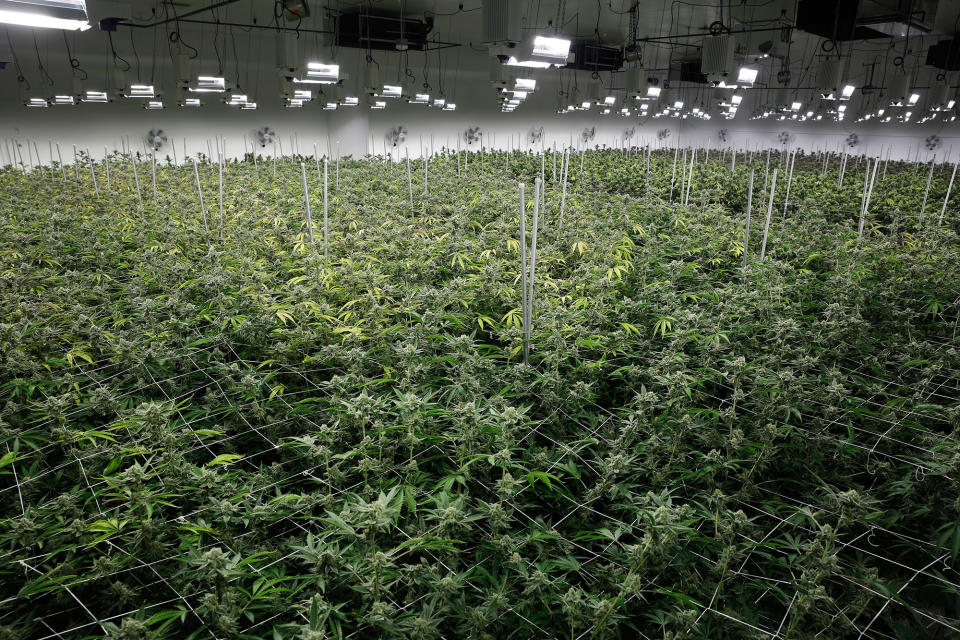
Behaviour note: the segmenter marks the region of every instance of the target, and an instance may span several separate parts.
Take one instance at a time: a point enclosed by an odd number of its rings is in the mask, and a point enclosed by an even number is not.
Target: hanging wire
[[[31,86],[29,82],[25,77],[17,55],[13,46],[8,27],[5,27],[5,30],[8,44],[17,72],[17,79],[20,84],[24,85],[24,90],[30,90]]]
[[[81,68],[79,60],[72,56],[66,33],[66,31],[62,31],[62,33],[69,63],[73,73],[78,75],[81,80],[87,80],[88,76],[87,72]]]
[[[49,86],[53,86],[54,83],[52,77],[48,73],[42,61],[39,51],[36,35],[34,33],[33,37],[38,64],[38,69],[40,73],[41,79]]]
[[[133,53],[136,62],[137,68],[137,79],[138,81],[142,78],[141,71],[141,62],[138,54],[136,48],[135,42],[133,36],[133,29],[130,29],[130,40]]]

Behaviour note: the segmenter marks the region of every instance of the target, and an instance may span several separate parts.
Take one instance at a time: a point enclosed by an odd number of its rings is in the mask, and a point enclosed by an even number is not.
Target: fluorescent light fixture
[[[648,98],[656,98],[660,96],[661,91],[661,87],[651,86],[647,88],[647,94],[646,94]]]
[[[534,60],[519,60],[515,57],[511,56],[504,64],[508,66],[514,66],[539,69],[549,69],[553,63]]]
[[[528,97],[529,93],[530,92],[524,91],[515,90],[511,92],[515,99],[524,100]]]
[[[911,106],[915,105],[919,99],[919,94],[915,93],[914,93],[909,96],[908,105]]]
[[[535,36],[532,53],[534,57],[542,58],[554,63],[566,64],[572,42],[568,39],[553,37],[539,36]]]
[[[737,106],[741,104],[743,97],[744,96],[740,95],[734,94],[731,98],[731,102],[733,105],[737,105]]]
[[[230,106],[242,106],[248,103],[248,99],[247,95],[243,94],[232,94],[226,104]]]
[[[445,104],[442,110],[445,111],[455,111],[456,109],[456,104],[454,103],[449,103]]]
[[[515,81],[514,92],[519,91],[530,92],[535,91],[536,85],[536,79],[521,78],[517,78]]]
[[[376,101],[369,107],[372,109],[385,109],[386,107],[386,102],[384,101]]]
[[[585,101],[581,103],[581,107],[579,107],[583,110],[589,110],[591,105],[591,101]]]
[[[304,101],[299,99],[291,98],[286,101],[286,107],[291,108],[302,108]]]
[[[86,30],[90,28],[85,4],[85,0],[0,0],[0,23],[39,28],[49,28],[65,30]]]
[[[432,106],[436,107],[441,108],[445,106],[446,102],[445,98],[439,97],[435,98],[432,103]]]
[[[259,107],[258,106],[256,102],[246,102],[240,106],[241,111],[242,110],[255,110]]]
[[[855,90],[854,86],[849,84],[844,86],[841,92],[841,99],[846,100],[850,98]]]
[[[354,97],[346,97],[342,100],[341,104],[344,106],[358,106],[359,102],[358,97]]]
[[[303,89],[295,89],[293,99],[298,100],[304,102],[312,100],[312,94],[311,90]]]
[[[610,96],[606,96],[603,101],[605,105],[614,105],[616,102],[616,97],[611,95]]]
[[[390,98],[398,98],[402,96],[402,86],[394,85],[384,85],[382,91],[379,95],[379,97]]]
[[[684,101],[678,100],[674,102],[673,107],[676,109],[682,109],[684,105]]]
[[[72,105],[76,104],[75,98],[71,95],[55,95],[51,103],[54,105],[65,106]]]
[[[82,102],[89,103],[105,103],[109,101],[107,92],[103,91],[97,91],[87,90],[81,100]]]
[[[199,76],[197,86],[196,88],[191,87],[188,91],[200,93],[223,93],[226,89],[226,85],[225,78],[221,77],[205,76]]]
[[[947,111],[948,110],[953,109],[956,103],[955,100],[949,100],[946,106]]]
[[[198,108],[203,106],[201,100],[198,98],[185,98],[182,105],[184,107]]]
[[[799,111],[802,106],[803,105],[799,102],[796,101],[792,103],[791,108],[792,111]]]
[[[30,98],[25,102],[25,106],[29,107],[40,108],[44,108],[49,106],[47,100],[42,98]]]
[[[413,104],[425,104],[429,103],[430,99],[429,94],[423,93],[416,93],[413,98],[410,102]]]
[[[163,109],[164,105],[162,101],[156,100],[150,100],[145,104],[144,108],[150,110],[156,110]]]
[[[339,65],[335,64],[326,64],[315,62],[308,62],[306,77],[301,79],[294,79],[294,82],[303,83],[326,84],[334,84],[338,82],[339,78]]]
[[[737,83],[738,85],[751,86],[755,83],[758,73],[758,69],[750,67],[742,67],[739,71]]]
[[[124,94],[124,97],[131,98],[144,98],[151,99],[156,97],[155,89],[153,85],[148,85],[134,84],[129,87],[128,92]]]

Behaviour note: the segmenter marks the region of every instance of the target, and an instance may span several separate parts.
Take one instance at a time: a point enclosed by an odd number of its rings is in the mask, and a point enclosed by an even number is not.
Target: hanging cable
[[[66,33],[66,31],[62,31],[62,33],[69,63],[73,73],[77,74],[81,80],[87,80],[88,76],[87,72],[81,68],[79,60],[72,56]]]

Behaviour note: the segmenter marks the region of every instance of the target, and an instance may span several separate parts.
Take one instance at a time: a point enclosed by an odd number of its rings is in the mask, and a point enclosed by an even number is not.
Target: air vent
[[[800,30],[827,38],[843,41],[895,37],[904,37],[908,31],[914,33],[929,33],[932,29],[937,8],[938,0],[799,0],[797,12],[797,25]]]
[[[483,27],[483,43],[489,45],[505,45],[518,43],[521,39],[521,23],[524,4],[515,0],[484,0],[482,5]]]

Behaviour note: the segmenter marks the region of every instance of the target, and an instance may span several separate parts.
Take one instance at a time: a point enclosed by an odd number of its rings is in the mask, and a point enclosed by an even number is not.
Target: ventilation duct
[[[573,61],[567,61],[566,68],[571,69],[597,71],[615,71],[621,69],[624,63],[623,49],[616,47],[612,47],[582,40],[573,41],[570,51],[573,55]]]
[[[842,41],[906,36],[908,32],[915,33],[928,33],[932,30],[939,0],[800,0],[797,7],[797,27],[801,30],[823,37]]]
[[[521,28],[524,3],[508,0],[484,0],[482,4],[483,36],[482,44],[491,45],[509,45],[519,43],[522,38]]]
[[[433,19],[429,17],[425,20],[405,18],[401,16],[373,15],[365,13],[341,14],[336,20],[335,38],[337,46],[353,48],[380,50],[417,50],[422,51],[427,48],[427,39],[433,28]]]
[[[700,63],[700,73],[705,76],[707,81],[717,84],[728,81],[732,72],[735,43],[734,39],[729,35],[725,34],[704,39]]]

